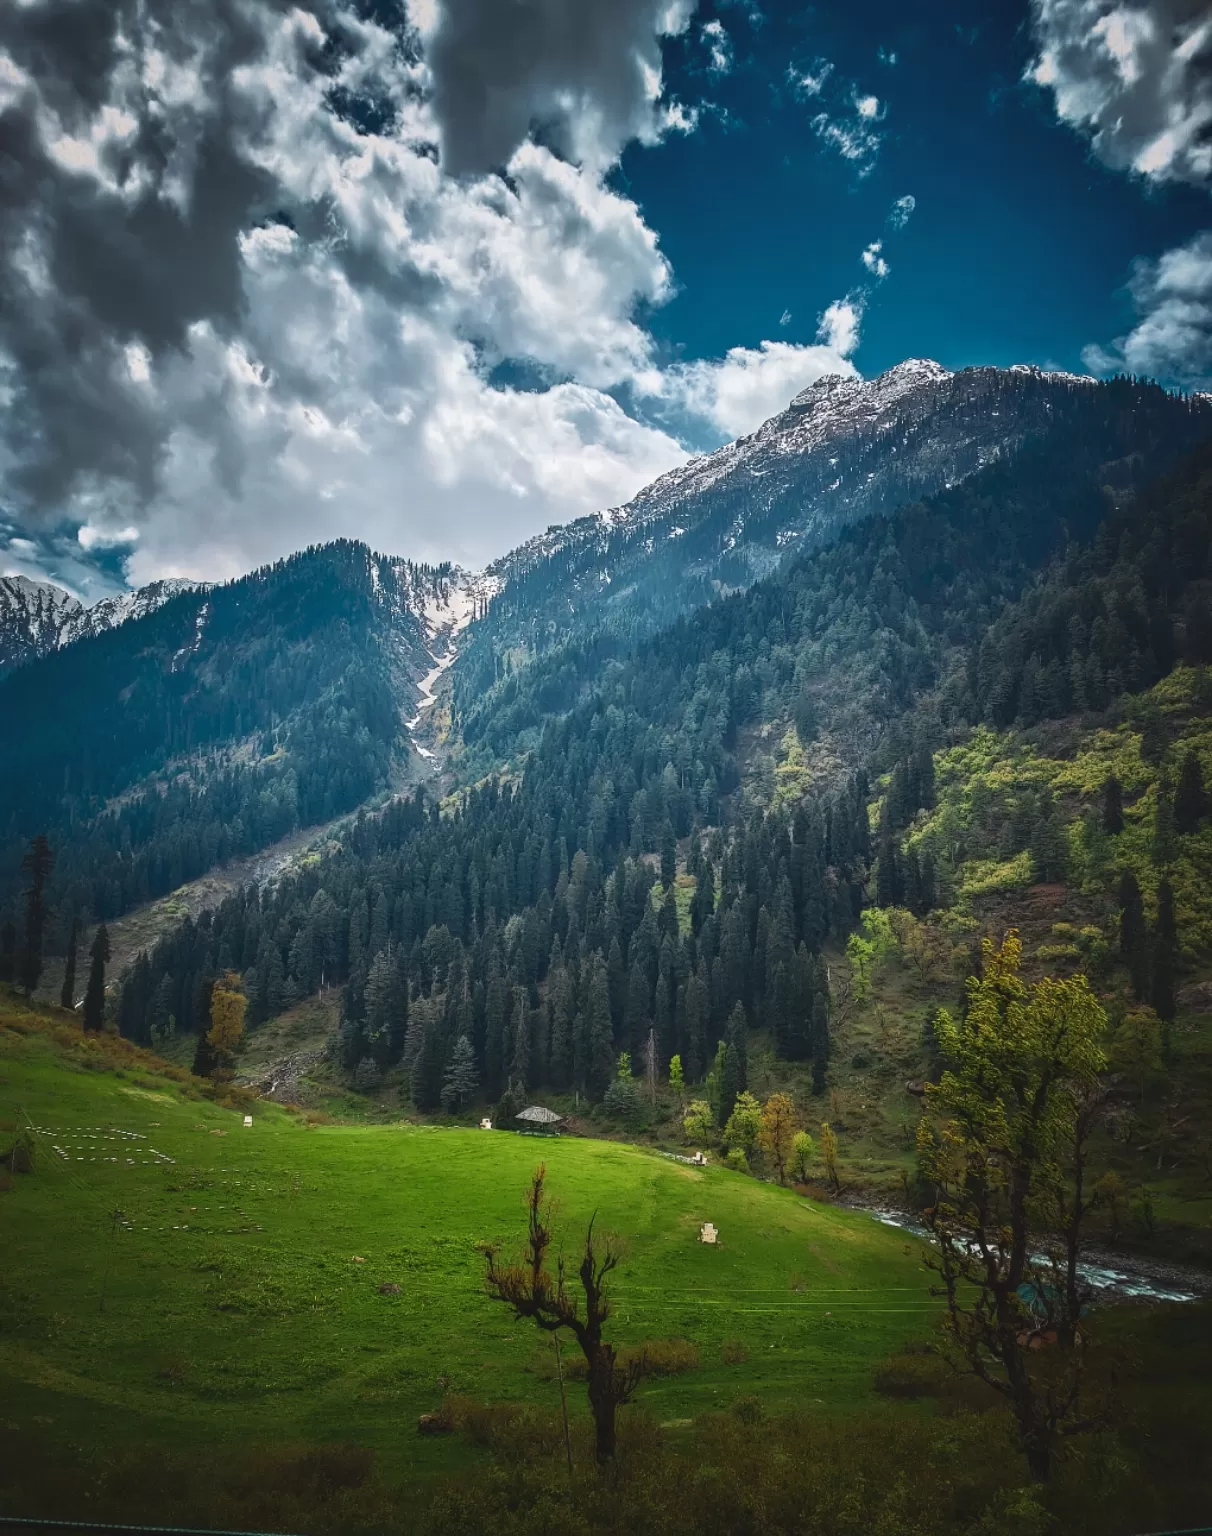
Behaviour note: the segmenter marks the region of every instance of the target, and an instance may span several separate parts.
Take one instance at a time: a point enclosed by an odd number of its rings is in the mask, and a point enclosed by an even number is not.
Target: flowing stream
[[[1171,1302],[1192,1302],[1212,1288],[1212,1278],[1189,1271],[1185,1272],[1167,1265],[1158,1265],[1159,1274],[1149,1274],[1118,1259],[1115,1264],[1086,1262],[1078,1265],[1078,1272],[1092,1290],[1106,1297],[1132,1298]],[[890,1208],[864,1207],[870,1216],[883,1224],[903,1230],[925,1240],[931,1240],[927,1228],[904,1213]],[[1196,1285],[1198,1289],[1187,1289],[1185,1285]],[[1040,1255],[1040,1262],[1048,1262]]]

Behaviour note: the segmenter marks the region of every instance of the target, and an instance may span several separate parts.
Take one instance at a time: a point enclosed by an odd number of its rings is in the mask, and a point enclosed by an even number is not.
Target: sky
[[[88,599],[165,575],[224,580],[307,544],[348,535],[393,554],[478,567],[549,525],[622,503],[661,472],[757,426],[824,373],[873,375],[911,355],[957,367],[1024,362],[1105,376],[1123,369],[1187,389],[1212,386],[1212,14],[1193,0],[1047,0],[796,5],[762,0],[7,0],[0,7],[0,571],[53,580]]]

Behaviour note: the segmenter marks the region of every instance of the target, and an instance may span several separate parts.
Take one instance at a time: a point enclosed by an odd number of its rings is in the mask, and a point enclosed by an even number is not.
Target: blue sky
[[[0,571],[50,578],[88,598],[162,576],[225,579],[309,543],[346,535],[415,559],[481,565],[549,525],[619,504],[691,455],[753,430],[824,373],[874,374],[911,355],[949,365],[1031,363],[1104,375],[1125,368],[1187,389],[1212,386],[1212,17],[1202,0],[1025,0],[1011,4],[790,4],[767,0],[45,0],[0,8]]]
[[[1020,362],[1085,371],[1081,351],[1125,332],[1132,319],[1127,283],[1135,260],[1156,257],[1208,226],[1207,191],[1181,183],[1158,185],[1104,165],[1086,137],[1058,120],[1050,94],[1023,78],[1037,47],[1022,4],[895,4],[871,0],[862,6],[764,5],[758,16],[738,5],[701,8],[688,32],[665,44],[669,89],[687,100],[707,99],[721,110],[701,112],[697,132],[651,148],[629,145],[616,175],[656,230],[680,282],[678,296],[653,316],[652,330],[674,351],[706,357],[774,335],[810,341],[823,306],[862,278],[857,254],[882,235],[891,275],[871,297],[855,361],[864,373],[878,372],[907,356],[933,356],[949,367]],[[851,92],[879,98],[878,150],[856,165],[829,147],[809,126],[821,109],[843,117]],[[710,74],[704,23],[723,26],[734,62],[728,75]],[[817,74],[823,59],[833,67],[819,97],[796,95],[786,73]],[[907,193],[915,198],[914,216],[899,234],[882,228],[891,203]]]

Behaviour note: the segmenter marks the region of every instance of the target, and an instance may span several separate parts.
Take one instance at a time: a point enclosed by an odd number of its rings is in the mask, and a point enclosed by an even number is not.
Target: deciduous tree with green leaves
[[[935,1194],[926,1216],[938,1248],[925,1262],[938,1274],[956,1360],[1006,1399],[1013,1413],[1031,1474],[1038,1482],[1050,1478],[1060,1440],[1094,1424],[1082,1401],[1084,1347],[1077,1324],[1085,1298],[1076,1275],[1085,1212],[1085,1145],[1097,1100],[1106,1017],[1085,976],[1048,978],[1029,986],[1020,976],[1022,944],[1013,929],[1000,946],[983,941],[981,976],[968,979],[968,1008],[959,1018],[941,1010],[933,1025],[947,1066],[938,1084],[929,1086],[917,1140],[920,1168]],[[1034,1351],[1042,1340],[1053,1346],[1041,1356]]]

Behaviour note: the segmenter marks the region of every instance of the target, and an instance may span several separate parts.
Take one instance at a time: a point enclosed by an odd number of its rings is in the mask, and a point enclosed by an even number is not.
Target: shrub
[[[731,1411],[742,1424],[749,1425],[755,1425],[761,1421],[763,1414],[763,1409],[760,1399],[753,1395],[747,1395],[739,1398],[733,1403]]]
[[[749,1173],[749,1163],[744,1149],[740,1147],[735,1147],[728,1152],[725,1160],[726,1166],[734,1171],[745,1173]]]
[[[647,1340],[633,1349],[624,1352],[624,1360],[643,1356],[646,1360],[648,1373],[655,1376],[671,1376],[697,1369],[700,1363],[699,1346],[692,1341],[680,1338]]]
[[[729,1340],[724,1342],[721,1351],[721,1357],[724,1364],[729,1365],[738,1365],[746,1363],[749,1358],[749,1353],[744,1343],[738,1340]]]

